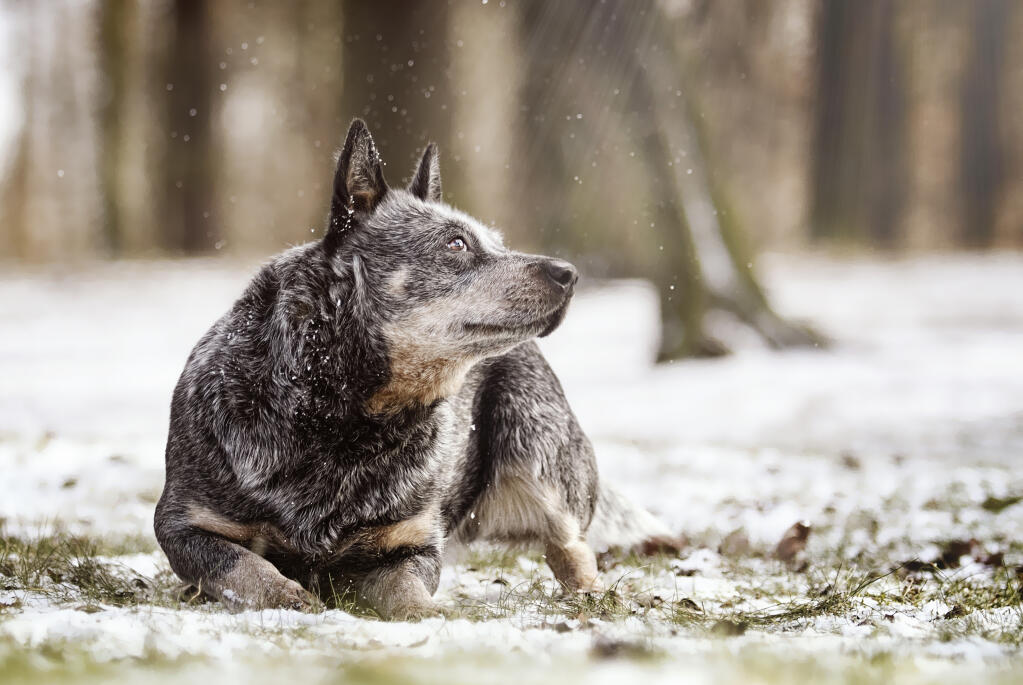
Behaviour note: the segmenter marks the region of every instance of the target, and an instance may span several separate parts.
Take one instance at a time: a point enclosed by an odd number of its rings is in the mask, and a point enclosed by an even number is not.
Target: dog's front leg
[[[344,562],[318,575],[317,587],[323,600],[330,605],[336,605],[353,591],[355,601],[375,611],[384,620],[417,620],[442,613],[432,597],[438,585],[441,564],[439,551],[434,547],[426,550],[405,548],[401,550],[377,551],[349,556]]]
[[[440,609],[432,597],[439,581],[440,557],[432,554],[418,554],[396,563],[372,570],[357,582],[358,593],[383,619],[397,621],[416,620],[441,614]]]
[[[272,608],[304,609],[310,606],[311,597],[298,583],[284,576],[272,563],[243,547],[206,531],[188,526],[159,525],[162,521],[157,524],[158,539],[167,555],[173,570],[184,580],[196,586],[205,594],[219,600],[233,610]]]

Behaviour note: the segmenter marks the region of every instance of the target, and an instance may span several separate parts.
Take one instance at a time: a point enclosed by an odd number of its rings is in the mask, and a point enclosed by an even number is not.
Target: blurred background
[[[662,313],[660,359],[724,354],[730,342],[707,330],[708,313],[727,312],[773,346],[825,344],[818,332],[775,315],[757,277],[754,255],[763,252],[852,251],[894,254],[1023,248],[1023,6],[1011,0],[794,0],[714,2],[707,0],[475,0],[470,2],[177,0],[1,0],[0,5],[0,250],[3,262],[54,263],[199,255],[265,256],[322,234],[334,153],[352,116],[365,117],[375,135],[392,185],[409,176],[417,152],[430,139],[440,144],[446,200],[505,231],[509,245],[574,259],[588,277],[648,277],[657,287]]]
[[[896,682],[905,662],[927,682],[1001,682],[1023,671],[1023,143],[1023,0],[144,0],[0,0],[0,682],[50,682],[64,674],[153,673],[212,667],[234,680],[263,653],[290,677],[327,667],[323,680],[389,681],[347,667],[414,659],[415,681],[494,682],[494,674],[575,682],[574,658],[610,667],[590,683],[645,681],[711,680],[707,664],[744,658],[752,665],[732,682]],[[628,612],[623,619],[516,609],[499,619],[408,628],[331,613],[322,624],[268,616],[255,623],[204,606],[160,605],[144,579],[170,573],[152,535],[153,508],[162,489],[170,395],[191,347],[240,294],[262,260],[323,234],[337,148],[356,115],[370,123],[392,185],[402,183],[427,140],[439,142],[445,199],[504,231],[509,246],[571,259],[583,275],[566,321],[540,344],[598,456],[601,475],[690,540],[682,558],[605,573]],[[95,590],[58,595],[76,573],[12,581],[10,550],[50,549],[21,543],[53,529],[82,536],[112,556],[74,558],[74,568],[101,571],[100,559],[138,572],[101,591],[125,608],[96,608]],[[536,586],[537,560],[521,557],[510,567],[447,565],[440,592],[444,605]],[[799,571],[772,559],[793,530],[803,531]],[[830,669],[849,660],[870,671],[844,679]],[[519,671],[490,654],[522,657]]]

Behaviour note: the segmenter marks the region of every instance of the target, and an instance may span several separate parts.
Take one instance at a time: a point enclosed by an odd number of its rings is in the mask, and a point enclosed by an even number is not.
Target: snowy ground
[[[588,598],[562,597],[537,554],[504,555],[488,549],[463,552],[445,570],[439,597],[454,615],[413,624],[391,624],[338,611],[226,613],[218,604],[183,604],[151,535],[151,515],[161,484],[169,394],[191,345],[241,289],[254,265],[213,262],[113,264],[67,271],[4,269],[0,278],[0,682],[214,678],[367,682],[559,682],[580,673],[597,682],[667,681],[838,682],[865,680],[1016,682],[1023,676],[1023,610],[1020,599],[1023,535],[1023,255],[880,261],[779,257],[764,260],[767,279],[780,311],[812,321],[839,341],[830,351],[770,352],[748,338],[730,358],[652,367],[656,325],[655,294],[642,282],[618,283],[581,293],[564,326],[543,344],[598,452],[602,473],[689,538],[680,555],[603,557],[604,578],[615,592]],[[786,529],[803,519],[812,526],[806,549],[790,564],[772,558]]]

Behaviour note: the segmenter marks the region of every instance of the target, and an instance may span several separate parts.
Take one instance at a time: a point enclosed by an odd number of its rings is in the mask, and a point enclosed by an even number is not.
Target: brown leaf
[[[661,596],[654,594],[642,594],[634,598],[636,602],[640,607],[647,608],[655,608],[665,602]]]
[[[1004,566],[1004,551],[997,551],[986,555],[979,560],[982,564],[993,567],[1000,567]]]
[[[776,548],[774,556],[779,560],[791,565],[797,561],[797,558],[805,549],[811,529],[809,522],[800,521],[792,525],[783,536]]]
[[[935,560],[935,565],[939,568],[958,568],[960,565],[960,561],[963,556],[972,556],[976,558],[980,552],[980,543],[975,539],[972,538],[967,540],[953,540],[946,542],[942,550],[939,559]]]
[[[638,545],[636,549],[637,553],[643,556],[666,555],[678,556],[688,544],[688,540],[683,536],[654,536],[645,540]]]

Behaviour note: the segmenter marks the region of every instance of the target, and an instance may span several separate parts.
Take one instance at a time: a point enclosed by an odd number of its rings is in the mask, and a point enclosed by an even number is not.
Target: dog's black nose
[[[544,270],[547,275],[552,281],[563,289],[567,289],[576,283],[578,279],[578,273],[575,267],[564,260],[546,260],[544,264]]]

